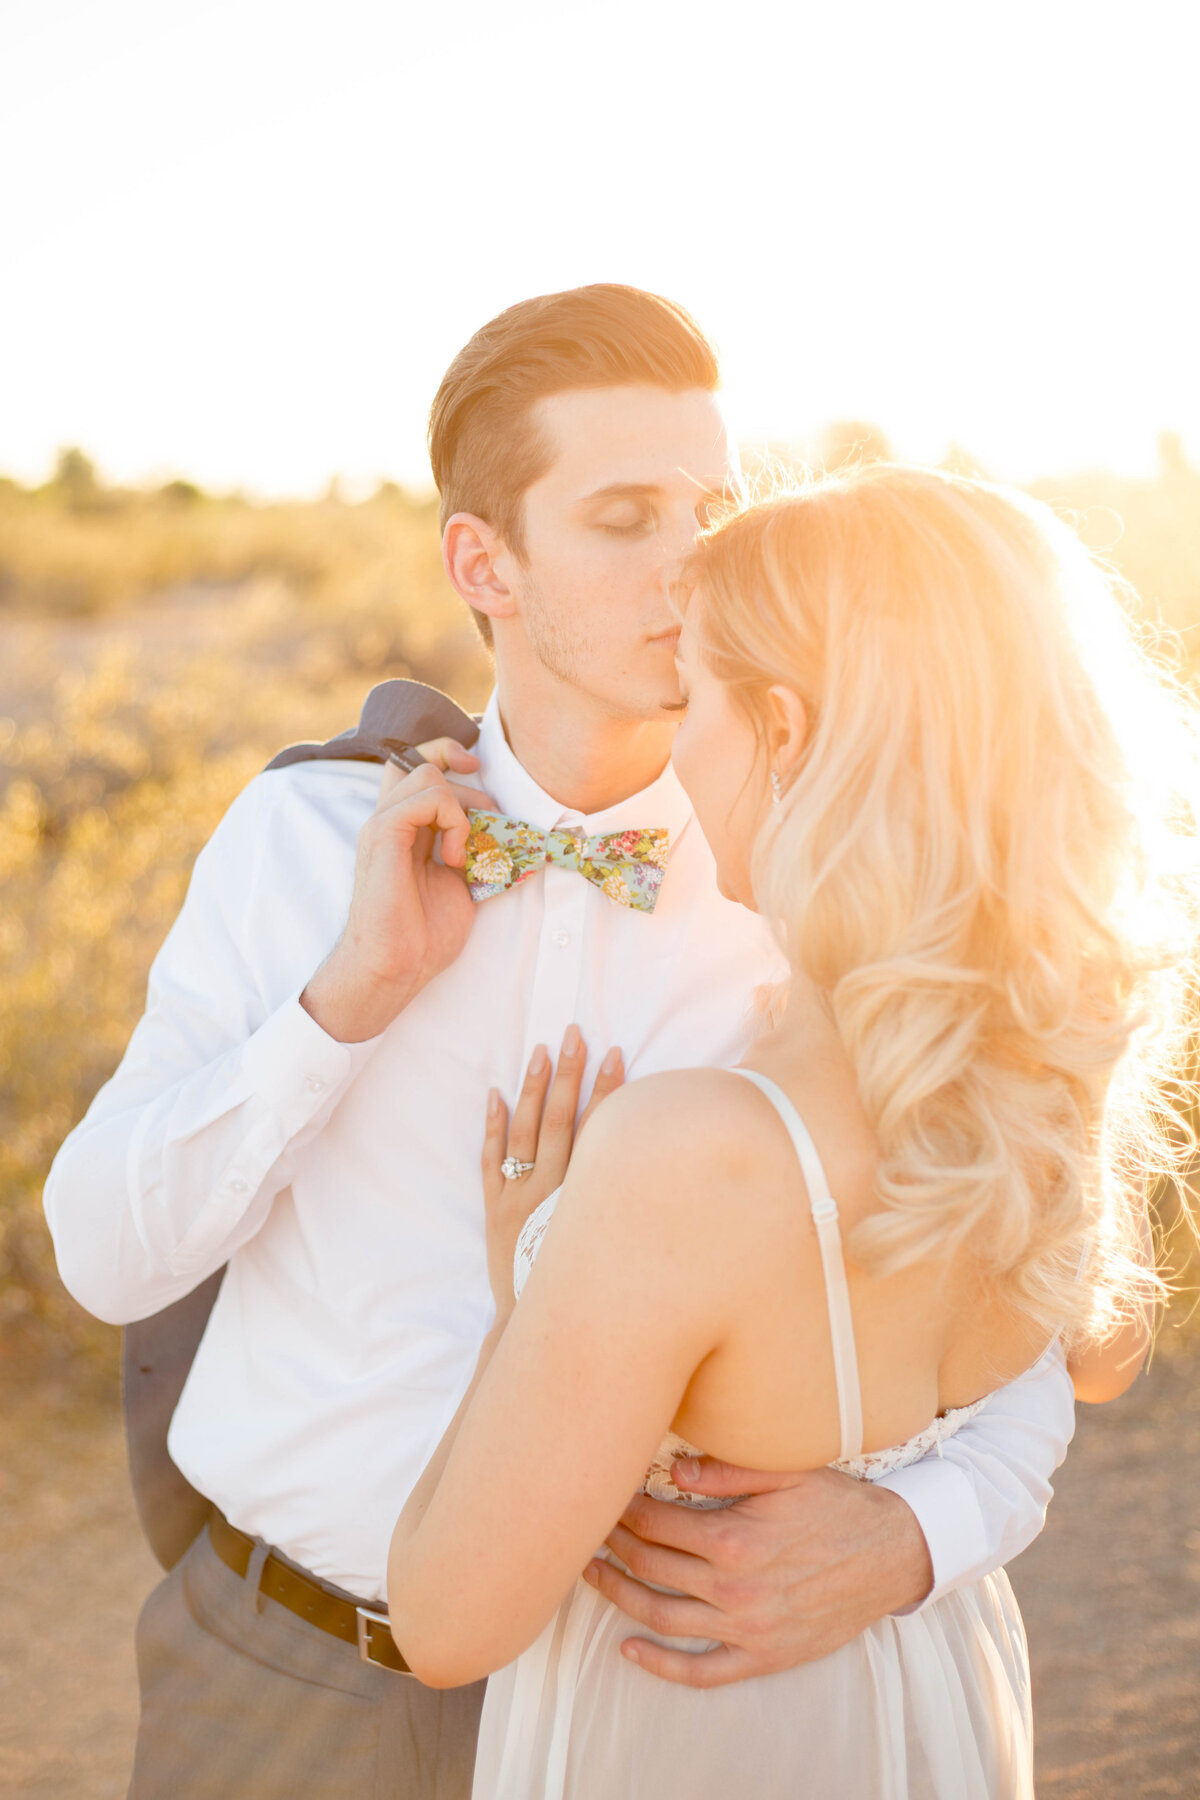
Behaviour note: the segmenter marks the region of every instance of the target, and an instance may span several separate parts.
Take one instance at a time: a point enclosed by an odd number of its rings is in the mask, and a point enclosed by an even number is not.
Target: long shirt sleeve
[[[306,866],[319,848],[284,830],[279,805],[289,788],[269,774],[252,783],[234,804],[197,861],[184,905],[151,970],[146,1009],[117,1070],[58,1153],[46,1187],[45,1205],[63,1283],[82,1305],[107,1322],[124,1323],[149,1315],[190,1291],[259,1231],[290,1175],[297,1155],[323,1125],[374,1045],[343,1045],[330,1038],[300,1006],[298,994],[332,944],[327,906],[323,930],[296,926],[305,904]],[[275,876],[267,893],[259,875],[269,859]],[[291,883],[281,891],[280,856]]]
[[[1074,1392],[1061,1347],[1055,1343],[1023,1377],[994,1392],[983,1409],[943,1443],[940,1453],[881,1478],[877,1484],[898,1493],[915,1512],[927,1542],[934,1571],[934,1585],[924,1605],[1005,1565],[1029,1546],[1041,1531],[1052,1492],[1051,1478],[1064,1459],[1074,1431]]]

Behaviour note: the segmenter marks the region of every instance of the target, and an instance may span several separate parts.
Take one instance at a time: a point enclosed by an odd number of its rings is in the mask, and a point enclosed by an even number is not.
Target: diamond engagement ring
[[[534,1169],[536,1163],[521,1161],[512,1156],[507,1156],[502,1163],[501,1172],[505,1179],[511,1181],[519,1179]]]

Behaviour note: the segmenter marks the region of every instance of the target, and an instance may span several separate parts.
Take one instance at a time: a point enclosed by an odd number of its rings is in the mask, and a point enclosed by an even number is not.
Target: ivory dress
[[[671,1685],[622,1658],[619,1645],[630,1636],[652,1637],[580,1579],[535,1643],[488,1681],[477,1754],[472,1800],[660,1800],[674,1793],[705,1800],[1033,1800],[1032,1735],[1027,1647],[1021,1618],[1007,1576],[1001,1571],[905,1615],[885,1617],[837,1652],[817,1662],[707,1691]],[[826,1277],[841,1421],[841,1457],[832,1466],[866,1481],[917,1460],[953,1433],[987,1401],[943,1415],[906,1444],[864,1456],[858,1372],[836,1209],[814,1143],[789,1098],[764,1076],[739,1068],[774,1104],[791,1136],[805,1176]],[[688,1500],[669,1481],[672,1457],[700,1453],[673,1434],[663,1442],[642,1491],[677,1504],[720,1506],[726,1502]],[[517,1246],[513,1281],[520,1295],[553,1212],[556,1193],[530,1214]],[[659,1639],[690,1651],[708,1647],[690,1639]]]

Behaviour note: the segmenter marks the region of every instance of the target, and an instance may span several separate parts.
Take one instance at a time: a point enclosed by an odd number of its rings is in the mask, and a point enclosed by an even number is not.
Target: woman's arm
[[[496,1309],[492,1328],[484,1340],[469,1387],[405,1507],[401,1522],[412,1530],[435,1493],[462,1422],[514,1308],[514,1253],[521,1228],[532,1211],[561,1185],[569,1164],[587,1051],[577,1027],[571,1025],[565,1035],[556,1077],[551,1087],[551,1063],[544,1045],[535,1048],[509,1130],[507,1109],[496,1089],[489,1091],[482,1162],[487,1228],[488,1272]],[[603,1061],[587,1108],[577,1128],[580,1133],[600,1101],[622,1084],[624,1070],[620,1050],[612,1049]],[[533,1165],[529,1178],[510,1182],[503,1177],[502,1165],[506,1152]]]
[[[1097,1404],[1117,1398],[1131,1386],[1142,1368],[1149,1350],[1153,1335],[1154,1302],[1149,1297],[1144,1300],[1135,1316],[1125,1321],[1107,1335],[1097,1334],[1095,1341],[1083,1344],[1069,1354],[1066,1364],[1074,1385],[1076,1400]],[[1142,1266],[1152,1272],[1156,1261],[1153,1233],[1148,1208],[1144,1208],[1140,1222]]]
[[[1068,1356],[1068,1370],[1074,1385],[1076,1400],[1097,1404],[1117,1398],[1130,1387],[1142,1368],[1149,1350],[1152,1334],[1153,1308],[1147,1303],[1136,1317],[1102,1342],[1082,1347]]]
[[[557,1212],[519,1306],[484,1349],[473,1388],[396,1527],[389,1560],[389,1605],[393,1632],[410,1665],[428,1686],[461,1685],[504,1665],[535,1639],[637,1489],[695,1370],[725,1334],[731,1245],[697,1219],[697,1193],[713,1181],[712,1140],[701,1119],[664,1105],[659,1085],[669,1081],[675,1099],[686,1076],[644,1081],[613,1099],[577,1146]]]

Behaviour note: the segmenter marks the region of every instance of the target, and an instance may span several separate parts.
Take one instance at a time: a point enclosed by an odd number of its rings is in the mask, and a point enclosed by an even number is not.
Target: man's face
[[[676,393],[638,385],[564,393],[536,403],[533,421],[552,447],[551,468],[524,495],[525,553],[520,563],[508,558],[505,577],[516,600],[525,635],[535,656],[559,680],[591,696],[610,717],[662,720],[678,705],[679,691],[673,658],[679,627],[670,603],[671,583],[713,504],[740,482],[736,459],[715,395],[700,389]]]

